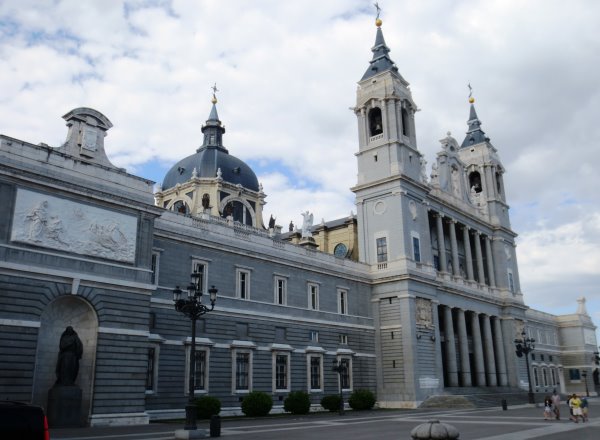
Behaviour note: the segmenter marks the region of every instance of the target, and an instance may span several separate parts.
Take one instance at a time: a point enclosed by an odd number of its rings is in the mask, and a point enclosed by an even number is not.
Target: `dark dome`
[[[255,174],[249,166],[241,160],[229,154],[221,148],[209,147],[203,147],[196,153],[183,159],[174,165],[167,173],[163,181],[162,189],[166,190],[176,186],[177,183],[183,184],[191,179],[194,168],[197,170],[197,177],[202,178],[212,178],[216,177],[218,168],[221,168],[221,177],[226,182],[234,184],[238,184],[247,189],[254,191],[259,191],[259,187],[258,180]]]

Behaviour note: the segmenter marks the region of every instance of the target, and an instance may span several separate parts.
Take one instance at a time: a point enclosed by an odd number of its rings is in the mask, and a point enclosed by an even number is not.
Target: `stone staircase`
[[[481,408],[502,407],[502,400],[506,400],[508,406],[528,404],[528,393],[519,388],[503,387],[496,387],[492,388],[482,387],[450,387],[444,389],[444,394],[431,396],[418,407],[423,408],[452,408],[459,409],[472,408]],[[536,397],[536,402],[542,402],[545,394],[538,394]]]

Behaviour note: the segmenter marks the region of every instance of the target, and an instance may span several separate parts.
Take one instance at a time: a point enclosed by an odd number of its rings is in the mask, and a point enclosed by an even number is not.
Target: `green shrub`
[[[197,418],[202,419],[209,419],[213,415],[219,415],[221,408],[221,403],[219,399],[211,396],[206,395],[195,399],[197,410]]]
[[[310,398],[307,392],[301,391],[293,391],[288,395],[284,401],[284,410],[293,414],[308,414],[310,411],[311,402],[310,404]]]
[[[355,390],[351,395],[348,402],[350,407],[354,410],[363,410],[372,409],[375,404],[376,400],[374,393],[369,390]]]
[[[327,395],[322,398],[320,403],[323,408],[331,412],[334,412],[339,410],[340,406],[340,396],[338,395]]]
[[[258,391],[253,391],[246,395],[243,399],[241,407],[243,413],[247,416],[255,417],[268,415],[273,405],[272,399],[270,395],[266,393]]]

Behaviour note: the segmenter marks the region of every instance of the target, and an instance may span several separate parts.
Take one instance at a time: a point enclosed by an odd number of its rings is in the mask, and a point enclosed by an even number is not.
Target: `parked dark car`
[[[15,440],[50,440],[47,418],[42,407],[19,402],[7,401],[0,401],[0,439]]]

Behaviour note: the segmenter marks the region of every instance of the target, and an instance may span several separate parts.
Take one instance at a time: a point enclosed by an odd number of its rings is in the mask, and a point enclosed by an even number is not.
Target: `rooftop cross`
[[[473,97],[472,96],[472,88],[470,84],[471,83],[468,83],[469,93],[468,97],[471,104],[475,101]]]
[[[381,9],[379,5],[378,6],[378,2],[375,2],[374,5],[376,9],[377,12],[376,19],[379,19]]]
[[[212,103],[215,104],[216,104],[217,100],[216,96],[216,92],[220,91],[217,88],[216,83],[210,88],[213,90],[213,94]]]

